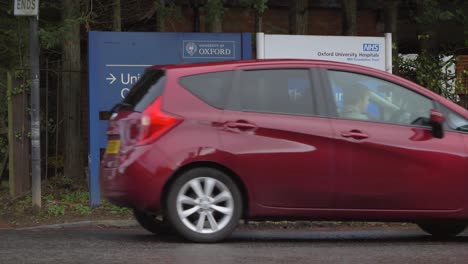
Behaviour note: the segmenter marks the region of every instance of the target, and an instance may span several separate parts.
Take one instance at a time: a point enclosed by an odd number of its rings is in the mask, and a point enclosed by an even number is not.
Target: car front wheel
[[[461,233],[466,229],[467,225],[468,224],[462,223],[421,223],[417,225],[424,231],[438,238],[449,238],[457,235]]]
[[[187,239],[195,242],[210,243],[219,241],[229,236],[236,227],[241,216],[242,208],[242,199],[238,188],[231,178],[222,172],[211,168],[197,168],[186,172],[179,176],[171,186],[166,200],[167,216],[176,231],[182,236]]]

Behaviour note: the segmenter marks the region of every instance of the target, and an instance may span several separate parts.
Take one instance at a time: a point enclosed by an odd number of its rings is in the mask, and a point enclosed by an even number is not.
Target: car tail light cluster
[[[152,142],[161,136],[166,132],[177,125],[182,121],[181,119],[162,112],[161,107],[161,97],[159,97],[149,106],[145,110],[142,114],[140,121],[139,134],[137,138],[137,145],[143,145],[148,144]]]

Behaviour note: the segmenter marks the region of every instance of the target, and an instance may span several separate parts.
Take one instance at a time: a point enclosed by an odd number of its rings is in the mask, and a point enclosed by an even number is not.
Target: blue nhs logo
[[[379,44],[365,43],[363,45],[363,51],[375,51],[373,52],[379,51]]]

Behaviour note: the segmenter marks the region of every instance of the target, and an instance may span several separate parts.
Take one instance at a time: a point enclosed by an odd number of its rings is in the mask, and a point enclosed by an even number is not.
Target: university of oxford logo
[[[185,47],[186,50],[189,55],[192,56],[196,53],[198,49],[197,45],[193,42],[188,42]]]

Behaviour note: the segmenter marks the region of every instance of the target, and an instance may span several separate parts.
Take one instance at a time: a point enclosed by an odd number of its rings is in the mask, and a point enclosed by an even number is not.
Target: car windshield
[[[468,132],[468,120],[452,112],[449,112],[447,115],[447,124],[450,128],[461,131]]]

